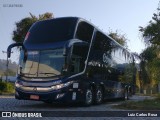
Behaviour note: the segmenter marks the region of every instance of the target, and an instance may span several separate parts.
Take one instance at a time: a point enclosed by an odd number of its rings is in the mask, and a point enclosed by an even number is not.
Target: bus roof
[[[38,21],[33,24],[29,30],[29,34],[28,39],[24,41],[24,45],[28,47],[31,42],[32,44],[32,45],[37,43],[37,40],[39,44],[40,43],[42,42],[42,44],[48,42],[48,43],[52,41],[57,41],[57,42],[65,40],[73,39],[75,30],[79,21],[82,21],[87,23],[93,26],[96,30],[101,32],[103,34],[109,38],[124,49],[129,52],[131,52],[127,49],[123,47],[125,46],[120,45],[119,43],[109,36],[108,35],[93,24],[90,22],[82,18],[78,17],[59,17],[61,18],[56,18],[45,20]],[[57,36],[61,33],[63,33],[64,37],[61,36],[63,35]],[[54,30],[55,34],[53,35],[52,31],[53,32]],[[39,34],[37,36],[37,30]],[[40,27],[40,28],[37,27],[41,26]],[[49,35],[52,34],[52,36]],[[40,29],[43,28],[45,29]],[[54,29],[55,28],[57,29]],[[64,29],[65,28],[67,29]]]

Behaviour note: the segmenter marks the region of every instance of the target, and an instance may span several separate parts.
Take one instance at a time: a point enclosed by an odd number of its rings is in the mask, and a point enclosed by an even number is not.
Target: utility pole
[[[8,57],[7,55],[6,67],[6,82],[8,82],[8,68],[9,60],[8,62]],[[7,52],[5,51],[3,51],[1,52],[7,54]],[[12,51],[11,53],[13,53]]]

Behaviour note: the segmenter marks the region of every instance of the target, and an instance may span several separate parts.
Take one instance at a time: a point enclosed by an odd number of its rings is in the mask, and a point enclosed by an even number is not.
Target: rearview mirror
[[[11,56],[11,50],[14,46],[15,47],[21,46],[23,50],[24,49],[25,51],[25,48],[23,44],[24,43],[14,43],[10,45],[9,45],[7,49],[7,57],[10,58]]]

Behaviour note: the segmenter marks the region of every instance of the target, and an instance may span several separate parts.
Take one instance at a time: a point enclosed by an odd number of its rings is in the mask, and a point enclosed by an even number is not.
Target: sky
[[[37,16],[44,13],[49,12],[53,13],[54,17],[56,18],[58,17],[75,16],[83,18],[89,21],[100,29],[107,34],[111,29],[114,33],[116,30],[121,34],[125,34],[125,36],[129,41],[127,42],[128,48],[131,52],[141,53],[145,46],[142,40],[141,35],[139,31],[139,26],[143,26],[143,27],[147,26],[149,21],[152,19],[153,13],[155,13],[158,6],[159,0],[46,0],[48,1],[42,0],[0,0],[0,59],[6,59],[6,54],[1,51],[6,51],[8,46],[13,42],[12,37],[12,33],[15,28],[15,23],[26,17],[30,17],[29,12]],[[17,62],[18,62],[18,50],[14,49],[12,55],[11,60]]]

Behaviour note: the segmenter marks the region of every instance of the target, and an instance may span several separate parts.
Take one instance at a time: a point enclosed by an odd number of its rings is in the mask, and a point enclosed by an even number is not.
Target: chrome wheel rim
[[[89,88],[86,93],[86,102],[87,104],[91,104],[92,102],[92,96],[93,98],[92,93],[92,92]]]
[[[96,98],[97,102],[101,102],[102,100],[102,91],[100,89],[97,91]]]

